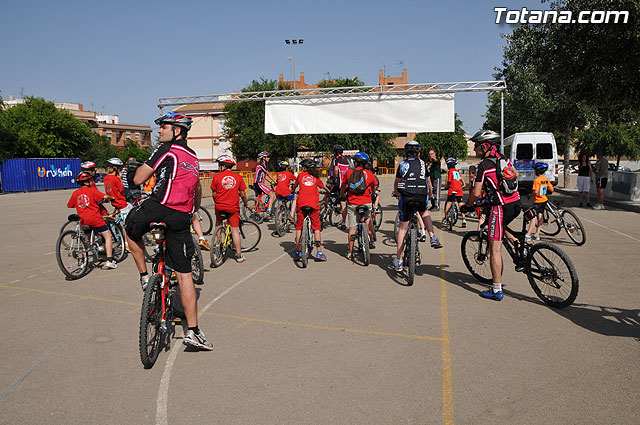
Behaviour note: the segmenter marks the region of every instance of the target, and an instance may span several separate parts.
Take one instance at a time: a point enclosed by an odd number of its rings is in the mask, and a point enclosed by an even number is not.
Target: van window
[[[516,159],[519,160],[527,159],[529,160],[533,159],[533,145],[529,143],[525,143],[521,144],[517,144],[516,155]]]
[[[541,143],[536,145],[536,155],[537,159],[553,159],[553,152],[552,145],[549,143]]]

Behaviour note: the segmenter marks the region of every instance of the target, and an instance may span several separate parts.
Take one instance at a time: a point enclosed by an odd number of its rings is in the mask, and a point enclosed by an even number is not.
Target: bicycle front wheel
[[[220,226],[216,231],[211,241],[211,245],[210,256],[211,262],[210,267],[216,268],[222,265],[224,261],[226,252],[225,240],[226,238],[226,226]]]
[[[198,242],[198,237],[192,236],[194,247],[194,254],[191,259],[192,277],[195,284],[202,284],[204,281],[204,264],[202,252]]]
[[[319,217],[321,225],[321,229],[323,230],[328,227],[330,220],[330,207],[326,201],[321,201],[319,204]]]
[[[579,286],[579,281],[577,273],[573,264],[567,255],[559,248],[553,244],[543,243],[534,244],[529,252],[528,277],[529,282],[537,296],[543,301],[552,307],[561,308],[566,307],[573,303],[577,297]]]
[[[561,216],[563,220],[565,229],[569,237],[575,244],[579,246],[583,245],[586,241],[586,234],[583,226],[580,220],[575,213],[569,210],[564,210]]]
[[[239,229],[241,238],[241,251],[246,252],[255,250],[261,239],[261,231],[259,226],[255,223],[251,221],[245,221],[241,220]]]
[[[66,277],[72,280],[78,279],[84,276],[89,272],[90,259],[92,254],[89,249],[88,243],[84,237],[73,230],[67,230],[59,235],[56,245],[56,257],[59,267]]]
[[[116,223],[113,219],[107,219],[106,221],[109,226],[109,229],[112,236],[112,256],[114,261],[118,263],[124,261],[128,255],[128,251],[126,249],[126,241],[124,229],[120,223]]]
[[[561,231],[560,225],[558,221],[554,215],[550,213],[548,209],[545,209],[543,213],[543,223],[540,229],[542,233],[546,235],[553,236],[557,235]]]
[[[362,225],[360,231],[361,229],[361,234],[359,239],[360,243],[360,251],[362,252],[363,260],[363,264],[367,267],[370,263],[369,237],[366,225]]]
[[[211,234],[213,227],[213,220],[211,215],[207,209],[202,206],[201,205],[197,212],[197,216],[201,223],[203,235],[207,235]]]
[[[336,227],[338,226],[343,222],[342,217],[341,208],[341,204],[339,203],[336,205],[331,205],[329,206],[330,210],[329,215],[331,224]]]
[[[139,337],[139,343],[140,357],[145,369],[151,369],[156,361],[161,348],[162,333],[161,329],[162,311],[162,290],[160,286],[162,279],[161,275],[153,274],[149,280],[144,293],[143,301],[141,311]]]
[[[382,209],[378,204],[378,206],[374,208],[375,220],[375,230],[378,231],[381,225],[383,218],[383,213]]]
[[[408,242],[406,250],[408,246],[408,268],[407,285],[409,286],[413,285],[415,276],[416,265],[417,255],[417,231],[416,227],[411,227],[407,235],[409,239],[408,238]]]
[[[491,284],[493,281],[490,265],[490,260],[488,239],[485,234],[478,231],[472,231],[466,233],[463,238],[461,244],[461,252],[464,264],[472,275],[479,281],[485,284]]]
[[[303,268],[306,268],[308,264],[308,260],[309,252],[308,246],[310,241],[309,239],[310,227],[310,221],[307,217],[304,221],[300,240],[300,244],[302,251],[301,261]]]

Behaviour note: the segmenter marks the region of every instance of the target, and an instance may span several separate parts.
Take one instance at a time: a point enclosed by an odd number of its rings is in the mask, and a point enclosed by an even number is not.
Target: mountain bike
[[[292,201],[285,198],[278,196],[278,206],[276,212],[275,225],[276,223],[276,233],[281,237],[291,230],[291,219],[290,221]]]
[[[446,222],[445,225],[448,226],[450,231],[453,230],[454,225],[457,223],[459,216],[459,208],[458,203],[457,201],[453,201],[449,210],[445,218]]]
[[[169,337],[168,326],[172,323],[174,316],[183,316],[183,311],[180,300],[179,287],[176,281],[171,279],[172,270],[165,266],[166,234],[166,225],[162,223],[152,223],[150,232],[154,241],[157,245],[153,262],[153,272],[145,288],[140,318],[139,343],[140,359],[145,369],[152,368],[156,361],[159,353]]]
[[[524,213],[522,232],[516,232],[509,228],[508,232],[516,238],[517,243],[513,244],[505,235],[503,244],[515,266],[515,270],[526,274],[529,282],[537,296],[544,302],[552,307],[563,308],[573,303],[577,297],[579,286],[579,279],[574,266],[567,254],[555,245],[548,243],[537,243],[532,245],[525,241],[527,223],[536,217],[535,209],[531,208]],[[461,243],[461,251],[464,263],[468,270],[476,279],[485,284],[491,284],[493,280],[490,265],[489,243],[486,220],[482,225],[480,231],[470,231],[465,234]],[[486,208],[485,214],[490,213]]]
[[[196,212],[196,214],[201,224],[203,235],[208,235],[212,233],[213,227],[213,220],[211,215],[209,211],[205,207],[201,205]]]
[[[319,207],[319,215],[322,229],[324,229],[330,225],[339,226],[342,222],[342,209],[340,201],[338,192],[331,192],[329,195],[328,200],[320,202]]]
[[[104,239],[101,234],[91,227],[80,224],[81,217],[77,214],[68,215],[68,221],[75,224],[75,229],[66,230],[59,235],[56,244],[56,259],[61,270],[68,279],[74,280],[83,277],[101,260],[106,258],[106,250],[104,244]],[[112,238],[112,257],[115,262],[122,262],[128,254],[125,247],[125,235],[121,225],[112,218],[105,216],[105,221],[109,227]]]
[[[230,214],[222,210],[220,214],[223,220],[223,225],[218,228],[212,238],[210,256],[211,262],[210,267],[216,268],[222,265],[226,259],[227,252],[231,250],[235,252],[232,239],[232,230],[228,220]],[[240,219],[239,225],[239,229],[241,240],[241,252],[246,252],[254,250],[260,241],[261,237],[261,231],[258,225],[254,221]]]
[[[407,281],[407,286],[413,285],[416,267],[421,264],[421,255],[418,244],[418,231],[419,227],[418,223],[417,212],[419,208],[424,205],[422,202],[409,200],[407,201],[407,209],[410,216],[409,226],[405,238],[405,242],[403,254],[403,267],[406,271]]]
[[[366,216],[369,211],[368,205],[357,205],[355,209],[358,221],[356,233],[357,234],[351,235],[351,239],[355,242],[356,240],[358,244],[357,251],[361,254],[363,263],[367,267],[370,263],[370,249],[369,244],[370,242],[368,228],[366,221]]]
[[[249,188],[253,189],[255,193],[261,192],[255,198],[249,199],[246,205],[242,205],[240,214],[242,219],[254,221],[255,223],[260,224],[267,218],[267,210],[270,196],[264,193],[260,190],[258,190],[257,185],[249,185]],[[271,185],[272,191],[275,186]]]
[[[558,234],[563,227],[570,239],[578,246],[584,245],[586,241],[586,234],[583,226],[577,215],[570,210],[562,208],[562,201],[553,202],[549,200],[543,213],[543,223],[540,229],[542,233],[550,236],[554,236]]]

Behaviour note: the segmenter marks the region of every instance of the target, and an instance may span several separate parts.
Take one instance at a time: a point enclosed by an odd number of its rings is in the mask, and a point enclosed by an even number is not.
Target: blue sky
[[[368,85],[378,84],[378,71],[384,67],[388,76],[400,76],[403,68],[407,68],[409,83],[492,80],[493,68],[501,64],[503,40],[499,34],[512,32],[514,26],[495,23],[494,7],[501,6],[511,9],[547,7],[538,1],[485,0],[419,1],[338,1],[334,0],[316,1],[123,1],[117,0],[106,2],[66,1],[59,2],[23,0],[3,3],[0,37],[2,41],[0,71],[0,95],[6,100],[11,95],[19,97],[21,92],[50,100],[82,103],[88,109],[120,116],[120,122],[151,125],[159,113],[157,102],[160,97],[226,93],[241,89],[260,77],[276,80],[281,73],[289,80],[291,73],[289,58],[294,52],[283,40],[293,38],[304,39],[304,44],[296,49],[296,72],[305,72],[306,83],[314,83],[327,77],[358,77]],[[456,112],[460,114],[467,132],[472,133],[481,127],[486,109],[486,93],[456,94]]]

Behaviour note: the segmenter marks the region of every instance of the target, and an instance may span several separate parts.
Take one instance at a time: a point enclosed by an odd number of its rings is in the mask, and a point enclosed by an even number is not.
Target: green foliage
[[[591,156],[598,152],[602,152],[606,156],[619,158],[626,157],[632,160],[637,160],[640,156],[640,125],[636,122],[632,124],[615,124],[613,123],[603,124],[585,131],[578,139],[576,146],[577,151],[581,152],[585,152]]]
[[[120,154],[118,155],[123,162],[125,162],[132,157],[136,159],[137,161],[142,162],[146,161],[152,153],[150,149],[146,148],[142,148],[139,144],[134,141],[127,139],[125,143],[124,150],[120,151]]]
[[[98,167],[106,167],[106,161],[111,158],[120,156],[121,151],[115,146],[111,144],[110,140],[105,136],[101,136],[94,133],[94,139],[88,149],[79,156],[84,160],[89,160],[95,162]]]
[[[0,149],[2,158],[39,157],[45,158],[60,157],[78,157],[83,152],[87,150],[94,139],[94,135],[88,126],[66,111],[57,109],[52,102],[48,102],[42,98],[27,97],[24,103],[6,109],[0,115]]]
[[[463,124],[457,113],[455,116],[455,131],[452,133],[448,132],[430,133],[417,133],[415,139],[422,147],[421,158],[428,158],[428,151],[432,149],[436,152],[436,157],[441,158],[453,157],[464,160],[467,156],[467,143],[465,137],[465,132],[462,128]]]

